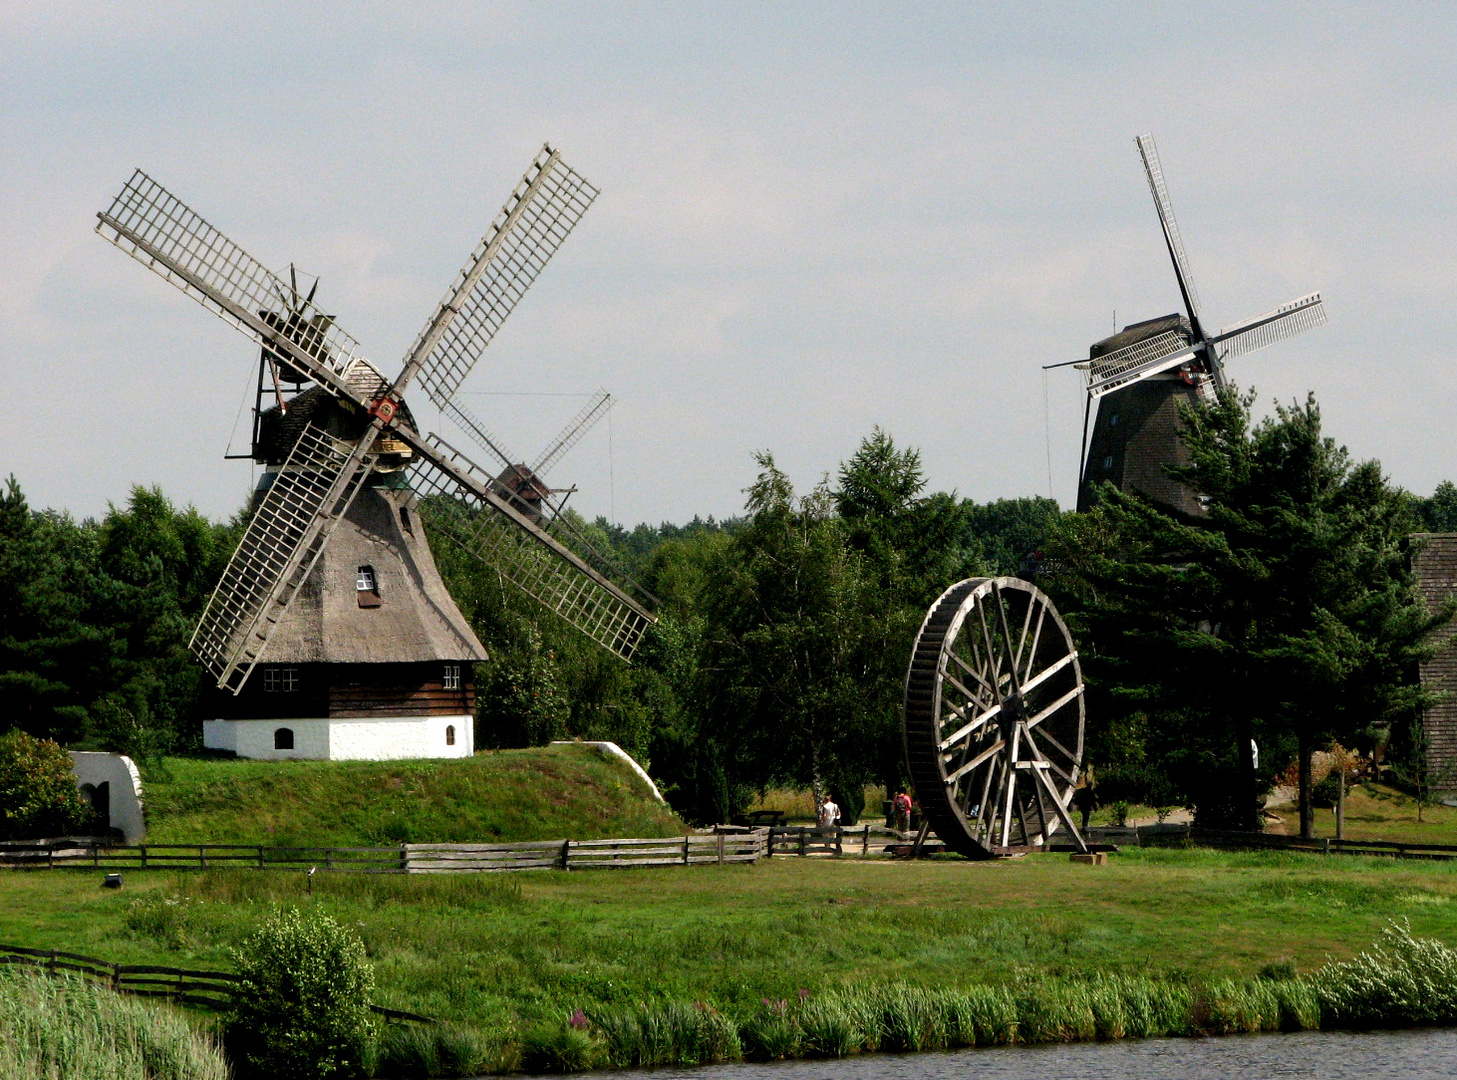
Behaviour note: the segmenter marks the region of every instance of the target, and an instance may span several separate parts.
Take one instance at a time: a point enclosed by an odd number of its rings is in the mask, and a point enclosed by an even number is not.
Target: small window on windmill
[[[454,746],[456,742],[456,730],[453,724],[446,727],[446,746]]]
[[[291,728],[281,727],[274,731],[274,750],[294,750],[294,734]]]
[[[1112,455],[1107,455],[1103,460],[1103,467],[1105,470],[1109,470],[1113,469],[1114,459]]]
[[[401,526],[407,534],[412,533],[412,528],[409,508],[402,505],[399,509],[399,514]]]
[[[366,565],[360,565],[357,572],[356,587],[358,606],[362,608],[370,608],[379,607],[381,602],[375,572],[372,566]]]
[[[450,690],[457,690],[461,689],[461,669],[460,665],[444,665],[443,689]]]
[[[264,669],[263,676],[263,688],[265,693],[293,692],[299,690],[299,673],[297,667],[287,666],[269,666]]]
[[[1109,425],[1110,427],[1114,427],[1118,426],[1120,418],[1120,414],[1116,413],[1110,414]]]

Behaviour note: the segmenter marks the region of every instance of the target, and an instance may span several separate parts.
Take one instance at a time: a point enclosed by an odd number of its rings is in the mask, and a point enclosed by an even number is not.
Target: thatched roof
[[[414,505],[414,493],[379,485],[362,489],[273,634],[263,659],[272,663],[395,663],[433,661],[478,661],[487,659],[486,651],[448,595],[434,562]],[[378,606],[361,607],[357,579],[361,567],[372,567],[378,595]]]

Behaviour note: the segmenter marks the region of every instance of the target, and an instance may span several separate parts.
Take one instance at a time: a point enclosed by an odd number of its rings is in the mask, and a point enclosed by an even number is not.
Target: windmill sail
[[[1185,335],[1177,331],[1170,331],[1140,341],[1091,360],[1088,371],[1089,382],[1088,391],[1090,398],[1094,399],[1185,363],[1196,355]]]
[[[239,692],[259,659],[282,613],[311,570],[335,526],[348,509],[369,471],[362,466],[371,439],[362,440],[351,448],[311,425],[306,427],[257,508],[204,611],[189,647],[223,687]]]
[[[1210,338],[1210,344],[1218,350],[1222,360],[1250,353],[1325,324],[1327,320],[1320,293],[1315,292],[1261,315],[1226,328]]]
[[[384,430],[414,449],[415,473],[429,504],[442,508],[451,536],[510,580],[618,655],[629,658],[654,616],[565,545],[511,507],[459,457],[447,456],[413,430],[399,396],[417,374],[446,401],[487,343],[597,193],[546,148],[413,346],[393,385],[363,358],[353,339],[291,288],[138,169],[100,220],[96,231],[262,344],[266,354],[282,354],[336,397],[374,418],[352,445],[306,424],[260,503],[197,628],[190,645],[221,686],[238,693],[263,654],[270,635],[372,470],[375,445]],[[284,298],[287,315],[276,310]]]
[[[107,210],[99,213],[96,232],[252,338],[270,352],[286,354],[322,381],[331,383],[359,353],[358,343],[305,298],[289,318],[276,314],[282,298],[296,292],[153,179],[137,169]]]
[[[449,415],[481,448],[489,451],[507,468],[514,467],[517,461],[504,447],[498,437],[485,428],[484,422],[457,398],[451,398],[442,407],[442,411]]]
[[[654,617],[646,607],[496,493],[494,482],[444,441],[433,435],[421,449],[421,462],[412,473],[412,487],[422,498],[421,507],[434,531],[441,533],[605,648],[629,661]]]
[[[1136,139],[1154,201],[1188,314],[1197,332],[1199,319],[1199,299],[1194,286],[1182,240],[1174,215],[1156,146],[1152,134],[1144,134]]]
[[[599,191],[561,161],[559,153],[548,146],[543,149],[467,263],[441,308],[452,307],[448,328],[439,326],[440,314],[425,327],[409,355],[418,360],[420,384],[436,405],[444,409],[510,312],[594,200]]]
[[[541,455],[535,464],[531,466],[531,471],[539,477],[545,473],[571,449],[612,407],[613,399],[605,389],[600,389]]]

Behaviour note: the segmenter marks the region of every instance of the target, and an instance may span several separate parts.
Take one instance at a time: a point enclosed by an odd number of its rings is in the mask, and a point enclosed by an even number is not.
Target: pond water
[[[1457,1076],[1457,1029],[1426,1029],[1406,1031],[1363,1033],[1320,1032],[1219,1038],[1139,1040],[1032,1047],[1008,1047],[906,1055],[866,1055],[843,1060],[722,1065],[695,1069],[667,1068],[589,1074],[607,1080],[782,1080],[1268,1080],[1451,1080]]]

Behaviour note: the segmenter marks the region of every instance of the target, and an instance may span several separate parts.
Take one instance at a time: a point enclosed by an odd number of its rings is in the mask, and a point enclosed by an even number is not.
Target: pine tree
[[[1408,498],[1389,484],[1375,461],[1353,464],[1346,450],[1322,433],[1319,409],[1312,398],[1252,425],[1252,398],[1230,388],[1209,405],[1186,410],[1183,419],[1190,463],[1169,472],[1202,494],[1207,513],[1190,518],[1137,494],[1104,487],[1101,506],[1066,532],[1059,545],[1060,585],[1077,599],[1095,650],[1087,669],[1118,716],[1142,716],[1170,751],[1183,793],[1211,823],[1254,827],[1255,792],[1252,744],[1259,738],[1266,773],[1283,747],[1300,761],[1301,835],[1311,834],[1310,756],[1333,738],[1347,740],[1370,723],[1412,713],[1424,698],[1409,676],[1432,630],[1452,613],[1426,613],[1412,585],[1404,545],[1413,524]]]

